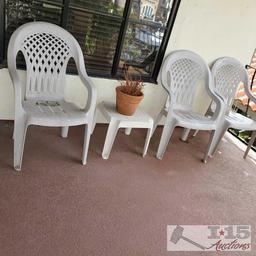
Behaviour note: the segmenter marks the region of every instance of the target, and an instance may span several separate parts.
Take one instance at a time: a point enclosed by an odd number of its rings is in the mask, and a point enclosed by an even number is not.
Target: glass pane
[[[5,5],[6,7],[5,12],[6,16],[5,39],[5,48],[7,49],[10,37],[13,32],[20,26],[28,22],[35,21],[44,21],[60,25],[61,21],[62,7],[62,0],[48,1],[44,4],[43,1],[31,0],[25,0],[21,1],[13,0],[6,0]],[[22,59],[18,58],[18,63],[24,63]]]
[[[74,36],[78,41],[83,51],[84,55],[87,72],[92,75],[105,76],[111,76],[112,65],[121,24],[123,12],[123,7],[115,5],[112,0],[83,1],[75,0],[71,0],[71,7],[69,11],[68,24],[67,28]]]
[[[145,0],[139,1],[133,0],[131,13],[129,19],[129,24],[126,33],[120,61],[119,66],[119,73],[121,73],[124,65],[128,66],[130,72],[143,76],[147,76],[151,74],[153,70],[155,60],[164,35],[172,4],[172,0]]]
[[[124,5],[125,5],[125,1],[120,1],[123,3],[118,4],[117,2],[119,1],[107,0],[93,0],[95,1],[89,0],[71,0],[70,2],[70,6],[74,8],[78,8],[89,11],[95,11],[99,13],[106,13],[114,15],[121,16],[123,15]]]
[[[62,0],[56,1],[47,1],[47,3],[43,3],[42,1],[30,0],[16,1],[18,0],[7,0],[6,3],[6,25],[7,29],[13,26],[16,27],[21,25],[27,22],[36,21],[44,21],[54,23],[59,25],[61,20],[62,6]]]

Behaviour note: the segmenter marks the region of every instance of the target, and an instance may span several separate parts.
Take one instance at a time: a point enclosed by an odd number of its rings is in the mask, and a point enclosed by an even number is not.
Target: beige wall
[[[254,49],[256,45],[256,33],[254,33],[254,25],[256,9],[255,0],[182,0],[180,8],[169,44],[167,50],[168,53],[175,49],[189,49],[198,53],[209,63],[218,57],[226,55],[235,57],[245,64],[249,62]],[[0,119],[13,119],[13,91],[11,82],[6,68],[0,71]],[[145,87],[145,98],[142,103],[142,107],[154,117],[164,103],[166,97],[165,93],[161,87],[153,84],[147,84]],[[86,96],[86,92],[77,77],[73,76],[68,76],[68,85],[66,91],[67,99],[73,101],[82,106]],[[102,79],[93,79],[98,91],[98,101],[109,100],[114,102],[115,98],[115,91],[114,89],[118,82],[114,80]],[[198,94],[197,100],[195,102],[195,109],[202,112],[206,109],[209,101],[203,88]],[[106,121],[100,116],[98,121],[103,122]]]
[[[255,0],[182,0],[176,22],[169,44],[167,51],[168,52],[174,49],[190,49],[196,52],[206,59],[206,61],[210,63],[219,56],[232,56],[244,63],[248,63],[256,46],[256,34],[254,30],[256,9]]]

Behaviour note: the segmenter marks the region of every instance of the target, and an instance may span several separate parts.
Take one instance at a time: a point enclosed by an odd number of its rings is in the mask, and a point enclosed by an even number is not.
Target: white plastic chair
[[[215,130],[217,122],[223,116],[223,107],[220,99],[218,95],[214,93],[212,86],[212,81],[210,71],[208,66],[200,56],[190,51],[184,50],[173,51],[165,60],[161,72],[161,80],[162,84],[168,93],[169,95],[169,100],[159,116],[165,115],[167,118],[164,127],[157,153],[157,158],[162,159],[167,146],[173,131],[176,126],[180,126],[186,128],[183,135],[186,134],[189,129]],[[216,103],[216,111],[211,119],[197,113],[193,112],[192,107],[193,102],[197,87],[202,83],[204,83],[206,89],[209,95]],[[205,162],[208,154],[207,151],[204,158]],[[157,120],[161,120],[158,116]]]
[[[27,127],[30,125],[35,125],[57,127],[62,127],[61,137],[67,137],[68,133],[68,127],[85,124],[85,132],[82,159],[82,163],[86,165],[86,161],[96,104],[96,90],[91,80],[88,76],[85,69],[83,54],[79,45],[75,38],[68,32],[60,27],[49,23],[41,22],[31,22],[20,27],[12,34],[8,48],[8,67],[10,75],[14,85],[15,97],[15,114],[14,137],[14,169],[21,170],[24,145]],[[74,58],[78,72],[79,77],[87,89],[88,93],[88,98],[87,103],[84,109],[79,108],[73,104],[65,101],[64,97],[65,75],[67,64],[70,58]],[[27,72],[26,81],[26,85],[23,85],[18,74],[16,66],[16,59],[18,52],[22,53],[25,59]],[[25,97],[23,97],[22,91],[22,87],[25,87]]]
[[[224,57],[216,60],[212,68],[212,72],[214,83],[214,90],[222,99],[225,109],[225,118],[221,120],[218,124],[217,131],[212,141],[209,151],[209,155],[213,155],[217,148],[219,144],[227,129],[233,127],[231,128],[242,130],[256,130],[256,121],[255,121],[240,114],[232,111],[232,106],[234,97],[238,87],[241,82],[244,84],[245,91],[248,96],[251,100],[256,101],[256,97],[251,93],[248,81],[248,77],[247,72],[243,65],[237,60],[233,58],[229,57]],[[254,133],[251,140],[255,137]],[[251,141],[251,145],[253,142]]]

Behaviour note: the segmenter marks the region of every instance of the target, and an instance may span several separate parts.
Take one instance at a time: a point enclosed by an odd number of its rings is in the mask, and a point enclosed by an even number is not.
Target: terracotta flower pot
[[[121,91],[122,86],[118,86],[117,88],[116,86],[116,108],[119,113],[125,115],[129,116],[133,115],[136,109],[141,101],[144,97],[143,93],[141,96],[134,96],[126,94]]]

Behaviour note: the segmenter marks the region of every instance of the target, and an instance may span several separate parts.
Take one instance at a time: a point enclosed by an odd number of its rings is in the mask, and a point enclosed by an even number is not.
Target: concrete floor
[[[85,256],[89,255],[120,256],[204,255],[204,252],[166,252],[166,224],[252,224],[252,231],[256,231],[256,163],[251,159],[243,160],[242,151],[228,140],[224,141],[214,159],[210,159],[207,166],[200,161],[207,143],[208,133],[202,132],[187,144],[179,141],[180,128],[176,130],[163,160],[157,160],[155,156],[162,128],[158,128],[151,141],[148,154],[145,158],[141,157],[146,130],[133,130],[130,136],[126,136],[122,130],[118,134],[109,160],[102,160],[101,154],[107,127],[98,124],[92,138],[86,167],[80,164],[83,131],[82,127],[71,128],[68,140],[59,137],[59,128],[30,127],[27,134],[22,172],[18,173],[12,170],[12,122],[0,122],[0,256],[28,256],[32,255],[49,256]],[[224,253],[220,255],[241,255],[241,253],[232,252]],[[253,251],[245,254],[255,256],[255,246]],[[207,255],[217,255],[208,251]],[[253,233],[252,242],[256,241]]]

